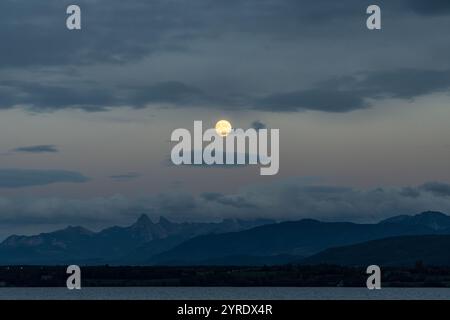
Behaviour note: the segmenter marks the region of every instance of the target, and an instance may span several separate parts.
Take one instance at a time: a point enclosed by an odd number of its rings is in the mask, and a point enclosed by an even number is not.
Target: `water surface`
[[[0,300],[35,299],[51,300],[56,299],[76,299],[99,300],[111,299],[128,300],[153,300],[170,299],[187,300],[194,299],[207,300],[211,299],[252,300],[288,299],[303,300],[340,300],[344,299],[355,300],[378,299],[386,300],[411,299],[429,299],[450,300],[450,288],[383,288],[379,290],[369,290],[365,288],[303,288],[281,287],[124,287],[116,288],[112,287],[102,288],[86,288],[79,290],[69,290],[65,288],[0,288]]]

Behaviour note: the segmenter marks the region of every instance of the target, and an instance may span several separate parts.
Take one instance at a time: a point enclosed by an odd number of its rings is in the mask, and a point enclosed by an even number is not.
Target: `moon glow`
[[[221,120],[217,122],[215,126],[215,129],[218,135],[222,137],[225,137],[231,132],[232,128],[231,124],[229,121],[225,120]]]

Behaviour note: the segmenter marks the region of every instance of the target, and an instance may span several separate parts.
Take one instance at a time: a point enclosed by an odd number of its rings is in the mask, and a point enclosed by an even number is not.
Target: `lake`
[[[99,288],[87,287],[80,290],[69,290],[65,288],[0,288],[0,300],[41,299],[48,300],[61,299],[103,300],[108,299],[131,300],[163,300],[167,299],[182,300],[208,300],[212,299],[225,300],[282,300],[286,299],[303,300],[338,300],[342,299],[355,300],[377,299],[388,300],[407,299],[450,300],[450,288],[386,288],[379,290],[370,290],[363,288],[303,288],[281,287],[141,287]]]

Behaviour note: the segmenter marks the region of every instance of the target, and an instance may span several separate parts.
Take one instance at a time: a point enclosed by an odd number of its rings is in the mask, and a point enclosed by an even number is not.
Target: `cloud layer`
[[[43,153],[55,153],[59,152],[58,148],[56,146],[52,145],[37,145],[33,146],[19,147],[12,150],[13,152],[30,153],[38,153],[36,154]]]
[[[450,71],[423,70],[417,69],[397,69],[399,70],[369,72],[343,77],[322,82],[312,89],[283,93],[274,94],[259,100],[254,108],[270,111],[287,111],[314,110],[328,112],[346,112],[366,108],[370,106],[369,99],[375,99],[392,98],[405,99],[409,100],[424,95],[447,91],[450,87]]]
[[[413,187],[396,187],[367,189],[359,189],[340,186],[312,184],[303,179],[289,179],[268,184],[247,187],[235,194],[212,193],[208,192],[196,196],[185,193],[160,194],[153,196],[130,198],[118,195],[85,199],[41,198],[0,198],[0,223],[4,226],[11,225],[24,225],[79,224],[89,225],[100,222],[104,225],[129,223],[138,215],[144,212],[155,218],[161,215],[180,221],[210,221],[225,218],[269,218],[279,220],[293,220],[308,218],[337,221],[374,222],[392,216],[402,214],[414,214],[428,210],[440,211],[450,213],[450,184],[432,182]]]
[[[434,30],[448,30],[448,21],[441,18],[450,13],[448,2],[443,0],[422,1],[416,0],[379,1],[386,26],[381,33],[370,33],[364,28],[365,9],[371,2],[354,0],[322,3],[310,0],[257,0],[229,1],[211,4],[208,0],[174,1],[157,0],[150,2],[142,0],[121,1],[117,0],[79,1],[84,28],[78,32],[70,32],[64,27],[65,9],[71,2],[67,1],[45,0],[38,3],[21,0],[3,0],[0,5],[0,36],[9,48],[0,52],[0,68],[10,72],[0,77],[0,108],[5,109],[21,106],[37,111],[50,111],[71,108],[93,111],[101,111],[124,106],[135,108],[150,106],[194,107],[281,112],[309,110],[341,113],[370,107],[373,99],[392,98],[407,99],[448,90],[450,85],[449,65],[440,64],[436,56],[441,52],[448,55],[450,50]],[[403,43],[402,31],[416,34],[416,42]],[[327,68],[329,59],[336,59],[332,71]],[[424,56],[435,56],[424,64]],[[391,63],[387,57],[394,57],[396,61]],[[377,63],[375,72],[373,61],[384,61]],[[307,56],[314,56],[314,64]],[[338,68],[341,63],[347,67]]]
[[[288,92],[274,93],[260,97],[254,96],[244,93],[240,93],[238,99],[219,95],[210,94],[198,88],[177,81],[162,82],[147,86],[128,88],[95,89],[78,87],[46,86],[41,84],[19,83],[10,83],[3,81],[3,88],[0,82],[0,108],[11,108],[15,106],[27,106],[36,111],[43,110],[47,111],[66,108],[76,108],[88,111],[103,111],[113,107],[128,106],[135,108],[141,108],[151,105],[164,105],[181,108],[190,107],[203,107],[227,109],[249,109],[276,112],[292,112],[304,110],[312,110],[326,112],[346,112],[371,107],[370,101],[391,98],[410,100],[424,95],[445,92],[450,88],[450,70],[399,69],[391,71],[366,72],[335,78],[328,79],[314,85],[309,89]]]
[[[60,170],[43,170],[21,169],[0,169],[0,188],[18,188],[36,186],[41,186],[56,183],[82,183],[90,180],[79,172]]]

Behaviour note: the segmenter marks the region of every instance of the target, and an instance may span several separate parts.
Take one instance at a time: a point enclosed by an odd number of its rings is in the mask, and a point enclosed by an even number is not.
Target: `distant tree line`
[[[106,266],[86,266],[81,268],[82,287],[99,286],[105,287],[138,286],[262,286],[307,287],[333,287],[337,286],[350,287],[365,287],[367,276],[363,267],[348,267],[328,265],[304,266],[295,265],[248,267],[231,266],[205,267],[198,266],[188,267],[158,267]],[[415,267],[382,267],[382,287],[450,287],[450,267],[430,267],[418,262]],[[1,266],[0,271],[0,286],[7,287],[65,287],[67,277],[66,266]]]

